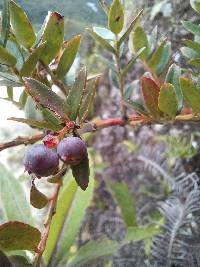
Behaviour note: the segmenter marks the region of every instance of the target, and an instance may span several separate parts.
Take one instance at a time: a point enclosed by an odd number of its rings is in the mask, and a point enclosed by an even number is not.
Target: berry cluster
[[[25,169],[29,174],[33,174],[39,178],[43,177],[47,177],[54,174],[58,172],[59,166],[59,159],[60,159],[67,164],[72,165],[76,165],[80,163],[84,159],[87,157],[87,150],[86,145],[84,141],[77,137],[68,137],[61,140],[57,146],[57,149],[51,149],[49,145],[43,144],[36,144],[29,148],[25,155],[24,162]]]

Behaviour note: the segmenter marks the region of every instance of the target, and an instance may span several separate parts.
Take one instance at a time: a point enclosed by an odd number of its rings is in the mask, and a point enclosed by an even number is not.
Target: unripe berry
[[[58,171],[59,162],[59,158],[56,152],[42,144],[35,144],[28,149],[25,155],[24,162],[25,169],[27,170],[29,174],[34,173],[38,178],[43,177],[47,177],[54,174]]]
[[[60,158],[66,163],[70,165],[76,165],[81,162],[81,161],[87,157],[87,150],[85,142],[80,139],[81,138],[75,137],[66,137],[68,138],[65,138],[58,144],[57,148],[57,152]]]

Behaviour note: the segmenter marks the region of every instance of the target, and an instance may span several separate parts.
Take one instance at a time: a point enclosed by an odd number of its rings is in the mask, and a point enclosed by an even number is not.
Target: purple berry
[[[87,150],[85,142],[80,139],[81,138],[75,137],[68,137],[66,138],[65,138],[58,144],[57,148],[57,152],[60,158],[66,163],[70,165],[76,165],[80,163],[81,161],[87,157]]]
[[[38,178],[43,177],[47,177],[54,174],[58,171],[59,163],[59,158],[56,152],[51,149],[47,148],[45,145],[41,144],[35,144],[28,149],[25,155],[24,162],[25,169],[27,170],[29,174],[34,173]]]

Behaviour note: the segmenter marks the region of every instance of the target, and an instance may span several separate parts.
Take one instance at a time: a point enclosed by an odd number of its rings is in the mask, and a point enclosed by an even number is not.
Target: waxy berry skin
[[[27,151],[24,158],[24,162],[25,170],[30,174],[34,174],[39,178],[43,177],[47,177],[54,174],[58,171],[59,163],[59,158],[56,152],[42,144],[36,144],[32,146],[27,150]]]
[[[58,145],[57,148],[57,152],[61,160],[70,165],[76,165],[80,163],[81,161],[87,157],[87,150],[85,142],[80,139],[81,138],[75,137],[66,137],[68,138],[64,138]]]

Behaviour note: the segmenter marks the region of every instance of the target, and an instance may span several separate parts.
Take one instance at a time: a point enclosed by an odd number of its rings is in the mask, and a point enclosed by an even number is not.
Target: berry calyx
[[[87,150],[86,145],[84,141],[77,137],[66,137],[68,138],[64,138],[58,145],[57,148],[57,152],[61,160],[70,165],[76,165],[80,163],[81,161],[87,157]]]
[[[36,144],[32,146],[31,146],[27,151],[24,158],[24,162],[25,170],[30,174],[34,174],[39,178],[43,177],[47,177],[54,174],[58,171],[59,165],[59,158],[56,152],[42,144]]]

